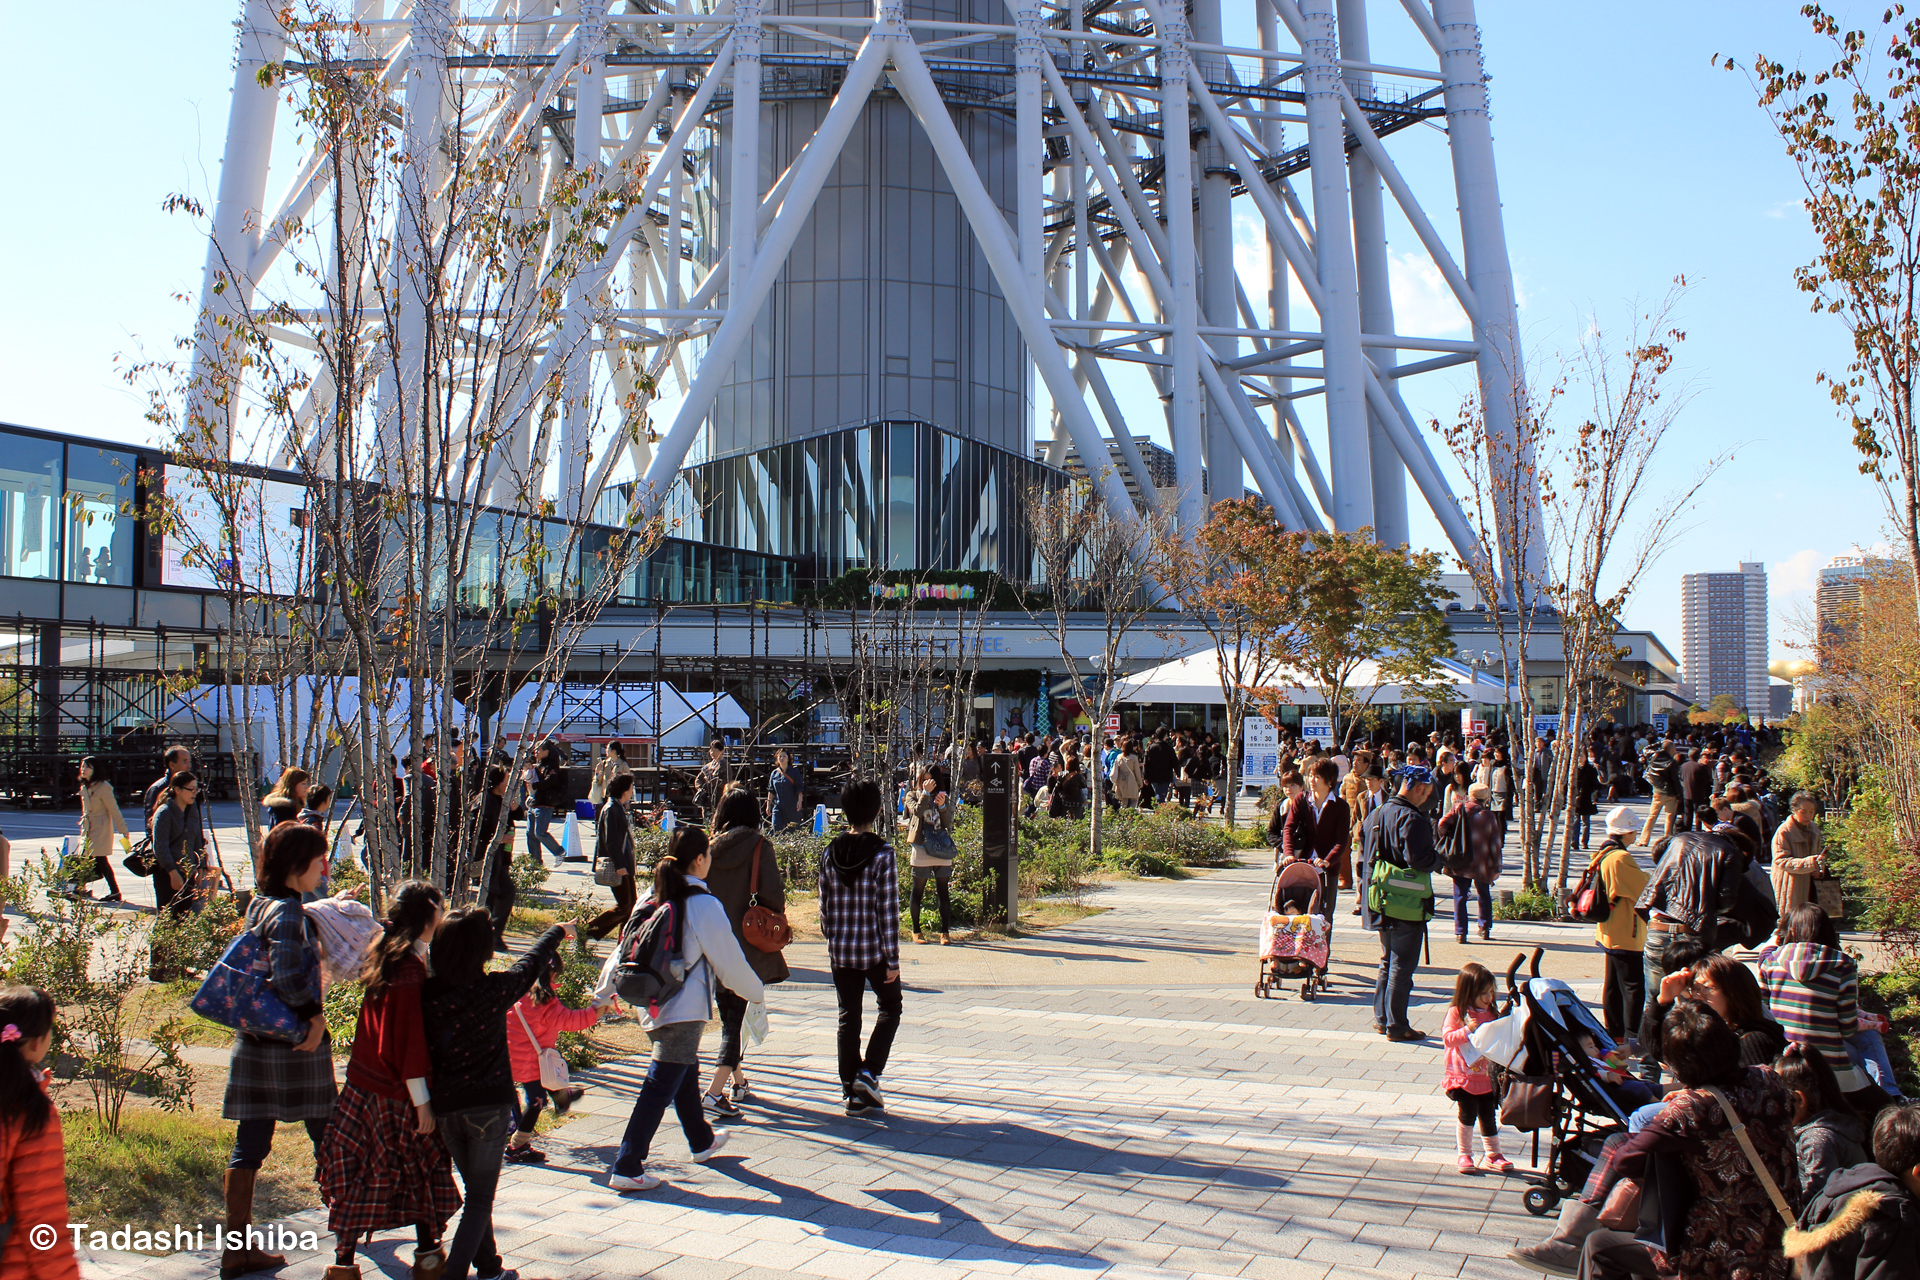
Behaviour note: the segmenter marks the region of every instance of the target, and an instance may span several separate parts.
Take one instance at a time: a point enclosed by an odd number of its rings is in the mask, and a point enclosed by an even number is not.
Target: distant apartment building
[[[1876,572],[1892,567],[1894,562],[1880,557],[1847,554],[1836,558],[1819,571],[1816,592],[1816,621],[1817,643],[1822,651],[1832,644],[1844,642],[1855,629],[1856,623],[1853,613],[1861,601],[1865,584]]]
[[[1737,572],[1686,574],[1682,580],[1682,656],[1684,681],[1694,702],[1703,706],[1725,693],[1758,720],[1770,712],[1769,679],[1767,669],[1768,612],[1765,564],[1741,562]]]

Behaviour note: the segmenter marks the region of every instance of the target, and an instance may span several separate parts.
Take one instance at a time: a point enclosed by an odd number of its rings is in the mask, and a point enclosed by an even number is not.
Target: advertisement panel
[[[1300,738],[1302,742],[1316,741],[1324,748],[1330,748],[1335,745],[1332,720],[1328,717],[1303,717],[1300,723]]]

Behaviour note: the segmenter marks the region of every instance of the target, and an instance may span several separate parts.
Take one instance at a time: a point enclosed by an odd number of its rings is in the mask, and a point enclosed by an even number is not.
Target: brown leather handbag
[[[752,859],[749,888],[749,902],[742,919],[742,934],[748,944],[765,953],[779,952],[792,941],[792,928],[785,914],[760,905],[758,901],[758,886],[762,859],[766,849],[766,841],[762,837],[757,843]]]

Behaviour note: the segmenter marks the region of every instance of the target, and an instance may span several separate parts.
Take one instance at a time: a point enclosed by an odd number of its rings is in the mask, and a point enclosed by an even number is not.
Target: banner
[[[1328,717],[1302,717],[1299,735],[1303,744],[1308,741],[1317,741],[1322,748],[1332,749],[1335,745],[1332,719]]]
[[[1242,735],[1242,781],[1245,786],[1257,788],[1277,784],[1278,750],[1278,733],[1276,727],[1263,716],[1251,716],[1243,718]]]
[[[1545,715],[1535,715],[1533,722],[1534,726],[1533,730],[1535,738],[1550,738],[1557,734],[1561,717],[1557,714]]]

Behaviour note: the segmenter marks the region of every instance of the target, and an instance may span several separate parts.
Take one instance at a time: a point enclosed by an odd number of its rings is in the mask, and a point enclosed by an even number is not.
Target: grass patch
[[[174,1113],[128,1108],[119,1135],[110,1135],[89,1110],[62,1113],[71,1220],[81,1222],[132,1225],[135,1229],[219,1222],[223,1211],[222,1178],[233,1143],[234,1124],[198,1113]],[[313,1154],[303,1127],[295,1124],[278,1126],[275,1145],[261,1171],[255,1199],[254,1220],[267,1221],[319,1205],[320,1198],[312,1179]]]
[[[1882,1006],[1892,1023],[1892,1032],[1883,1038],[1904,1094],[1909,1097],[1920,1096],[1920,959],[1910,958],[1897,962],[1892,970],[1884,973],[1861,973],[1862,1007]]]

